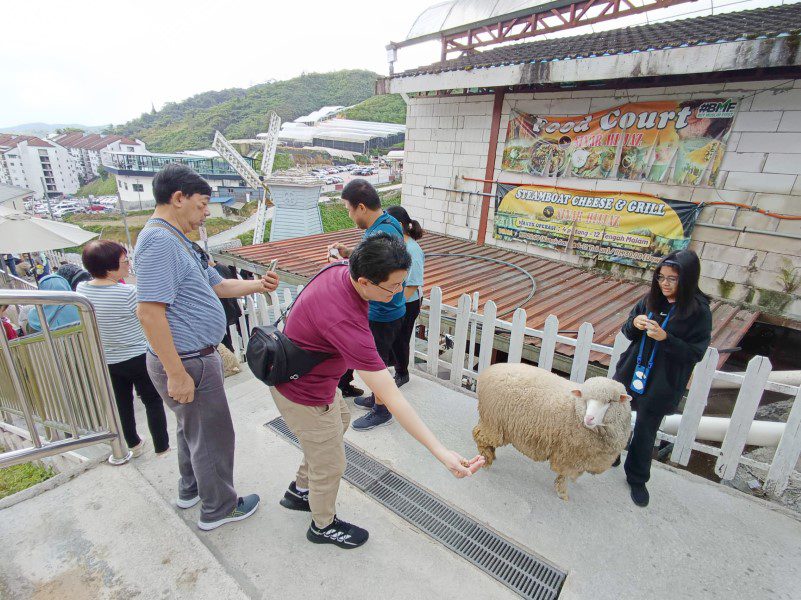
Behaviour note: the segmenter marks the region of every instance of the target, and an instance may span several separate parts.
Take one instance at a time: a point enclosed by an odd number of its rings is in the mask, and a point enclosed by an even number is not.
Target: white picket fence
[[[659,438],[674,443],[670,461],[687,467],[693,450],[716,456],[715,472],[722,480],[732,480],[740,463],[766,472],[764,490],[776,496],[785,490],[801,453],[801,387],[767,381],[772,368],[767,357],[756,356],[749,363],[744,376],[717,370],[719,356],[717,349],[709,348],[703,360],[696,365],[678,431],[675,437],[660,431]],[[479,313],[479,294],[462,295],[456,308],[442,303],[442,289],[434,287],[422,303],[428,318],[425,352],[417,349],[412,339],[411,368],[420,368],[436,377],[442,369],[449,371],[449,382],[456,385],[473,382],[490,363],[498,334],[508,341],[508,363],[521,362],[524,345],[539,341],[538,367],[551,371],[553,367],[557,344],[572,346],[574,350],[569,380],[579,383],[585,381],[591,351],[606,354],[611,357],[606,374],[611,377],[621,356],[630,343],[622,334],[617,334],[613,348],[593,342],[594,330],[590,323],[582,323],[575,338],[560,334],[558,317],[550,314],[541,330],[526,327],[526,311],[520,307],[514,312],[511,322],[498,319],[496,303],[488,301]],[[796,398],[771,464],[743,457],[743,450],[761,398],[766,389]],[[720,448],[696,441],[697,430],[715,379],[736,383],[740,389],[724,440]],[[269,305],[264,295],[249,297],[242,301],[241,331],[250,333],[248,327],[274,322],[293,299],[289,290],[283,290],[283,294],[271,293]],[[453,348],[450,362],[440,359],[441,336],[445,328],[453,331]],[[231,334],[238,357],[243,360],[245,342],[232,325]]]

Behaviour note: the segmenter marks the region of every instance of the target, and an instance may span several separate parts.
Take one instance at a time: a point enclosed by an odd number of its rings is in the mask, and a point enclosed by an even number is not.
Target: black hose
[[[536,291],[536,282],[532,275],[527,271],[521,267],[510,262],[485,256],[459,253],[427,253],[426,257],[432,256],[448,257],[452,256],[468,258],[490,262],[514,268],[524,274],[531,281],[531,289],[527,297],[517,305],[511,309],[497,315],[497,317],[502,317],[514,312],[529,301],[534,295]]]

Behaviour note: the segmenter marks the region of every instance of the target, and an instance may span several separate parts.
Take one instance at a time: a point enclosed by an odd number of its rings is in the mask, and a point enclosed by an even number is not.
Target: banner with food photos
[[[509,121],[502,163],[502,170],[525,173],[542,177],[563,177],[638,180],[684,185],[715,185],[737,107],[737,99],[715,99],[629,103],[587,115],[563,117],[536,115],[513,111]]]
[[[652,267],[670,252],[688,247],[699,209],[696,203],[664,199],[651,195],[638,193],[586,191],[549,186],[531,185],[517,186],[497,183],[494,235],[497,239],[519,241],[598,260],[645,268]]]

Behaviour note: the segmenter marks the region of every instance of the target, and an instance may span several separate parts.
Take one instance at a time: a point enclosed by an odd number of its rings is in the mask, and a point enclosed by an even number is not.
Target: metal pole
[[[45,179],[41,177],[41,181],[43,186],[43,190],[44,198],[46,202],[48,208],[48,212],[51,220],[54,220],[53,211],[52,213],[52,208],[49,196]]]
[[[119,204],[123,220],[128,246],[132,248],[133,247],[127,222],[126,213],[124,205],[122,201],[121,196],[118,191],[118,204]]]
[[[101,383],[100,392],[102,402],[106,412],[109,431],[116,436],[111,440],[112,454],[107,461],[111,464],[117,466],[127,463],[132,457],[132,452],[126,447],[122,446],[120,434],[122,429],[117,410],[113,400],[113,393],[108,375],[103,347],[98,330],[95,324],[94,314],[92,307],[87,307],[87,311],[93,318],[87,318],[83,310],[83,322],[88,335],[92,336],[97,352],[97,356],[93,356],[92,362],[96,372],[97,380]]]
[[[4,330],[0,336],[0,342],[4,359],[15,391],[20,400],[25,420],[33,443],[36,448],[42,448],[42,443],[35,426],[28,399],[25,395],[14,364],[10,349],[9,343]]]
[[[63,385],[67,380],[66,375],[60,362],[56,354],[53,340],[42,304],[37,304],[36,309],[40,320],[41,330],[46,339],[48,356],[58,373],[59,380]],[[67,409],[69,416],[73,436],[77,438],[79,435],[77,427],[77,418],[75,412],[75,399],[69,386],[64,385],[67,397]]]

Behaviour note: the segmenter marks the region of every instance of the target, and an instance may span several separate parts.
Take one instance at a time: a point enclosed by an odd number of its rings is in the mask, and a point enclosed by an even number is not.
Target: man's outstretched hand
[[[456,478],[469,477],[480,469],[485,463],[485,458],[479,455],[470,460],[466,459],[454,451],[446,450],[445,454],[440,460]]]

